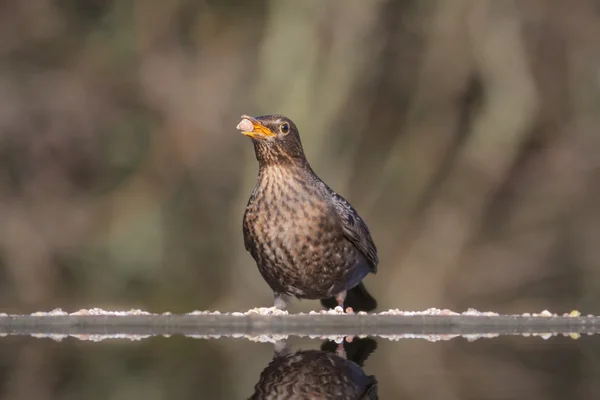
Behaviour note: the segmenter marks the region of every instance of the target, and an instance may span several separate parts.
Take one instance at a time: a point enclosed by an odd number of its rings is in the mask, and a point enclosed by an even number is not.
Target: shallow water
[[[56,340],[25,335],[8,335],[0,338],[0,395],[5,399],[246,399],[258,391],[257,398],[359,398],[360,393],[370,392],[371,398],[395,399],[597,399],[600,394],[600,350],[597,335],[555,335],[547,338],[517,335],[482,338],[470,341],[463,337],[429,336],[429,340],[413,339],[353,338],[351,343],[312,339],[292,336],[283,341],[259,343],[243,338],[205,339],[179,335],[125,338],[94,341],[98,336],[83,335]],[[268,397],[266,393],[280,393],[279,397]]]

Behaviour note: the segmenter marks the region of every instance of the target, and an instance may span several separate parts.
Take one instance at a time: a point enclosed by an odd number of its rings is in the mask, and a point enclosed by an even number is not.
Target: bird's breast
[[[324,243],[332,240],[342,232],[332,204],[320,191],[320,187],[309,180],[303,179],[302,174],[295,173],[280,169],[273,169],[263,173],[260,177],[246,212],[246,223],[250,228],[258,242],[264,247],[271,247],[273,252],[282,252],[277,256],[289,259],[299,257],[301,252],[309,252]]]
[[[248,204],[244,218],[244,226],[246,246],[256,260],[259,270],[274,291],[309,298],[325,298],[347,289],[348,285],[355,286],[357,277],[362,278],[357,269],[360,263],[360,256],[353,245],[345,237],[343,227],[332,200],[327,193],[323,193],[318,181],[303,180],[302,176],[280,171],[272,171],[260,177]]]

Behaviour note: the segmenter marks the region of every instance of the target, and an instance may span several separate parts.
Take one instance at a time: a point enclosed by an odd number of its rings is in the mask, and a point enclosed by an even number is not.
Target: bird
[[[280,349],[276,348],[273,359],[262,371],[250,400],[287,399],[293,400],[312,399],[344,399],[373,400],[378,399],[378,382],[375,376],[366,374],[362,367],[364,363],[377,347],[376,341],[370,338],[356,338],[351,342],[344,342],[339,345],[329,340],[323,343],[320,350],[306,350],[292,351],[285,345]]]
[[[258,176],[243,216],[243,234],[245,247],[255,261],[260,273],[273,292],[274,298],[273,309],[285,311],[292,299],[305,299],[320,300],[321,305],[329,310],[340,306],[343,312],[373,311],[377,306],[377,301],[366,289],[362,279],[371,273],[376,275],[379,261],[377,250],[368,227],[350,203],[321,180],[313,170],[306,158],[297,126],[290,118],[278,114],[255,117],[243,114],[237,128],[243,134],[251,138],[258,163]]]

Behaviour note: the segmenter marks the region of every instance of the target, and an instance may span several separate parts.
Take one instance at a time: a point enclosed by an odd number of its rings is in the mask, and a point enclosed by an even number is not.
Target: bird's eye
[[[289,125],[288,123],[284,123],[280,125],[280,129],[281,133],[286,134],[289,132]]]

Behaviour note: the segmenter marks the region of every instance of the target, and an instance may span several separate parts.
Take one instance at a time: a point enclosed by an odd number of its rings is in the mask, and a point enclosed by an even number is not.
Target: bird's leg
[[[346,296],[347,292],[345,291],[344,291],[337,294],[336,299],[337,302],[339,307],[341,307],[342,310],[344,310],[344,303]]]
[[[354,337],[350,336],[345,336],[347,337],[343,337],[341,342],[337,345],[336,351],[336,355],[341,358],[346,359],[347,359],[347,354],[346,350],[344,346],[345,343],[351,343]]]
[[[285,299],[283,295],[276,293],[274,295],[274,306],[275,308],[283,311],[286,310],[287,304]]]
[[[351,306],[346,309],[344,308],[344,304],[347,293],[346,291],[343,291],[336,296],[336,300],[338,304],[338,308],[339,306],[341,308],[343,312],[348,313],[352,313],[354,312]]]
[[[277,340],[274,344],[274,351],[275,355],[284,355],[290,353],[291,351],[289,347],[284,339],[280,340]]]
[[[342,339],[342,342],[337,345],[336,351],[336,355],[341,358],[346,359],[347,359],[347,355],[344,346],[344,342]]]

